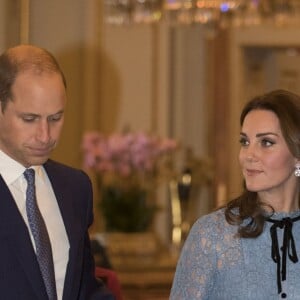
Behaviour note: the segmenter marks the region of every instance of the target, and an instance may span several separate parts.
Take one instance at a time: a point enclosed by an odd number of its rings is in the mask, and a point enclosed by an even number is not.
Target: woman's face
[[[294,175],[294,170],[297,160],[290,152],[282,133],[277,115],[271,111],[265,110],[253,110],[248,113],[245,118],[242,127],[240,135],[240,141],[241,147],[239,155],[239,159],[243,175],[244,176],[247,189],[254,192],[276,191],[294,182],[296,186],[296,178]]]

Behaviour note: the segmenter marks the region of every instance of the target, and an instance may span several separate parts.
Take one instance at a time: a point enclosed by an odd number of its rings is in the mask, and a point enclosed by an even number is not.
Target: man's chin
[[[43,165],[49,158],[49,156],[40,156],[36,157],[32,157],[28,160],[27,164],[30,164],[32,166],[39,165]]]

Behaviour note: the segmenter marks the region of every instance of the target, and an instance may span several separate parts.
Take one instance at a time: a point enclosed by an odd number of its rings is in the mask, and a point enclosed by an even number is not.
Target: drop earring
[[[300,177],[300,162],[298,162],[297,164],[296,162],[295,169],[294,173],[296,177]]]

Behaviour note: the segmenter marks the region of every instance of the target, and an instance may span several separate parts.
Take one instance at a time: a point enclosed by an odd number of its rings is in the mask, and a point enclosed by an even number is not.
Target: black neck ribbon
[[[294,263],[298,263],[298,258],[294,239],[292,231],[293,222],[300,220],[300,216],[293,218],[286,217],[280,220],[276,220],[269,218],[266,220],[274,224],[270,227],[270,231],[272,243],[272,247],[271,256],[273,260],[277,265],[277,280],[278,294],[282,293],[282,281],[286,281],[286,265],[287,257]],[[282,257],[280,254],[280,250],[278,242],[277,228],[284,229],[283,236],[283,243],[281,248],[282,252]]]

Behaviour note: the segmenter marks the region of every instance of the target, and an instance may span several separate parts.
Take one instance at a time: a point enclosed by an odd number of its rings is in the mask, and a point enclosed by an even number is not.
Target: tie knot
[[[28,183],[29,184],[33,184],[35,179],[35,170],[31,168],[27,169],[26,169],[24,173],[24,176]]]

